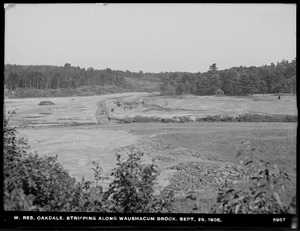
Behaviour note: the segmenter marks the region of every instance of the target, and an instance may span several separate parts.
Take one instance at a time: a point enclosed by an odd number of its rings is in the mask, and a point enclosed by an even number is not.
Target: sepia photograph
[[[298,120],[296,80],[296,4],[207,4],[197,3],[139,4],[135,3],[39,4],[4,4],[3,140],[3,206],[2,227],[74,227],[115,228],[130,227],[165,228],[249,228],[298,229],[298,219],[296,202],[297,174],[297,132]]]

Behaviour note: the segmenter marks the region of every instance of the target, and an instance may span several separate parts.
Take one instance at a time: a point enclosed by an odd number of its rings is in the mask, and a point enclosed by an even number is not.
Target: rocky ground
[[[229,162],[225,162],[217,157],[213,156],[190,149],[168,144],[158,138],[153,137],[149,139],[141,139],[137,144],[124,147],[118,149],[116,153],[121,154],[129,153],[131,151],[140,151],[144,153],[143,162],[148,163],[153,160],[159,166],[159,176],[156,183],[155,189],[157,193],[160,192],[164,193],[168,191],[173,191],[176,199],[173,208],[179,212],[185,212],[189,213],[193,212],[208,213],[210,208],[217,198],[218,190],[225,182],[232,183],[236,183],[241,179],[242,167]]]

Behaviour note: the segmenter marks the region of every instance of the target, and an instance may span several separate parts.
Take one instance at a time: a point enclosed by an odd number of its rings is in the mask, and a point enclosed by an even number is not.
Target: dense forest
[[[6,87],[10,90],[14,90],[20,88],[47,89],[70,88],[75,88],[83,86],[96,85],[114,85],[122,87],[125,87],[125,80],[126,72],[118,71],[113,71],[108,68],[104,70],[96,70],[91,67],[87,69],[78,67],[74,67],[67,63],[63,67],[53,66],[34,66],[12,65],[5,65],[5,83]]]
[[[252,66],[250,67],[234,67],[224,70],[218,70],[216,63],[212,64],[207,72],[203,73],[190,74],[188,73],[172,73],[166,78],[162,79],[163,83],[161,86],[160,90],[162,94],[189,94],[189,93],[201,95],[214,95],[219,88],[227,95],[244,95],[258,93],[262,94],[269,93],[296,93],[296,59],[290,62],[284,60],[276,64],[267,65],[259,67]]]
[[[258,67],[253,66],[249,67],[234,67],[224,70],[219,70],[216,63],[212,64],[207,72],[200,72],[196,73],[182,72],[143,73],[143,71],[135,72],[106,69],[102,70],[98,70],[91,67],[87,69],[73,66],[69,62],[62,66],[44,66],[5,65],[5,87],[8,92],[27,91],[33,90],[42,92],[53,89],[76,89],[84,87],[93,87],[98,86],[104,88],[110,86],[115,87],[113,93],[127,91],[160,91],[162,95],[183,94],[212,95],[220,88],[226,95],[244,95],[256,93],[264,94],[267,93],[296,93],[296,59],[290,62],[283,60],[275,65],[274,63]],[[146,80],[149,84],[153,83],[152,87],[145,88],[141,87]],[[103,94],[107,92],[102,91]]]

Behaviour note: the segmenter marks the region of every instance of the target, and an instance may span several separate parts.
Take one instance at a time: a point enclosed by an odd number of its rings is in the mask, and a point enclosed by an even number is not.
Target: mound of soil
[[[126,153],[141,151],[145,155],[142,159],[144,163],[150,163],[152,159],[158,167],[159,173],[155,188],[157,193],[167,194],[170,191],[174,192],[175,198],[173,205],[174,211],[186,213],[199,212],[208,213],[210,208],[215,202],[218,193],[218,189],[227,182],[237,184],[241,179],[243,170],[241,166],[228,162],[222,161],[215,156],[211,156],[206,153],[200,152],[190,149],[177,146],[173,144],[167,143],[160,139],[155,137],[145,139],[141,139],[133,145],[122,147],[115,152],[123,156]],[[193,199],[188,197],[192,195]]]
[[[41,106],[50,105],[55,105],[53,102],[49,101],[42,101],[38,104]]]

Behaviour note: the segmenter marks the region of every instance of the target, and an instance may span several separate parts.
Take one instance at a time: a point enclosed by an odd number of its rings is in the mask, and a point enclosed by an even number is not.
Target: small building
[[[219,88],[216,92],[216,96],[223,96],[224,94],[224,92],[220,89]]]

